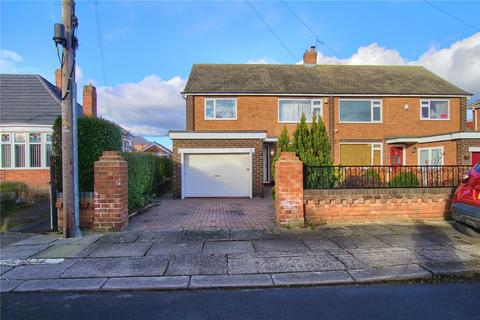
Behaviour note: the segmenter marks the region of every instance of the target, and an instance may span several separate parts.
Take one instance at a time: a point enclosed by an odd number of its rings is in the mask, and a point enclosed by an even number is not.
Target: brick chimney
[[[304,65],[315,66],[317,62],[317,55],[316,48],[315,46],[311,46],[310,50],[305,51],[304,55],[303,56],[303,61]]]
[[[84,86],[83,95],[83,107],[82,109],[85,116],[93,117],[97,117],[97,98],[96,87],[91,84],[89,84]]]
[[[55,85],[58,90],[61,91],[62,77],[61,70],[60,68],[55,70]]]

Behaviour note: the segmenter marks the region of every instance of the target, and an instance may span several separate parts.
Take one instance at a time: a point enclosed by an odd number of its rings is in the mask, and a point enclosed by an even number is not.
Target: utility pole
[[[78,170],[76,155],[77,130],[76,125],[76,103],[75,92],[76,88],[75,79],[75,52],[78,44],[75,35],[75,30],[77,26],[77,20],[74,14],[74,0],[62,0],[62,20],[65,30],[65,36],[63,44],[62,73],[62,98],[61,102],[62,114],[62,180],[63,186],[62,190],[63,200],[64,234],[65,238],[79,236],[81,235],[78,223],[79,212],[78,211],[78,175],[75,180],[76,171]]]

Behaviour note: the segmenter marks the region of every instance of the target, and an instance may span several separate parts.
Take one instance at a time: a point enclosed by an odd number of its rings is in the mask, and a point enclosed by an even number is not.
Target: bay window
[[[9,168],[15,169],[16,168],[29,168],[33,169],[38,168],[48,168],[50,165],[50,157],[52,153],[52,133],[32,132],[10,132],[8,133],[1,133],[0,166],[2,169]]]
[[[303,113],[305,116],[307,122],[312,122],[313,117],[323,117],[323,109],[322,100],[302,99],[279,99],[278,112],[278,121],[281,123],[295,123],[299,122]]]
[[[347,99],[342,99],[339,104],[340,112],[340,122],[343,123],[377,123],[382,122],[382,100]]]
[[[449,100],[421,100],[421,112],[420,114],[421,120],[449,120],[450,116],[449,115]]]
[[[236,99],[230,98],[218,98],[216,99],[205,99],[204,114],[204,118],[207,120],[237,120],[237,103]]]

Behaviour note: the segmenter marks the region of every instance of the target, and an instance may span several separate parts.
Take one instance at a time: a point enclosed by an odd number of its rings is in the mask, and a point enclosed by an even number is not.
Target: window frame
[[[417,162],[419,166],[443,166],[445,162],[444,159],[445,159],[444,146],[437,146],[435,147],[429,147],[417,148],[417,154],[418,154],[417,158]],[[428,151],[429,156],[429,162],[431,162],[432,156],[432,150],[434,150],[435,149],[440,149],[441,151],[441,163],[437,164],[423,164],[420,162],[421,158],[421,151]]]
[[[339,123],[347,123],[362,124],[383,123],[383,100],[381,99],[361,99],[349,98],[347,99],[339,99],[338,108],[338,119]],[[348,121],[341,120],[341,102],[343,102],[344,101],[369,101],[370,103],[370,121]],[[374,120],[374,103],[372,102],[379,102],[380,114],[380,120]]]
[[[3,148],[0,148],[0,168],[5,169],[10,169],[14,168],[13,162],[13,155],[14,149],[12,141],[13,141],[13,134],[9,132],[1,132],[0,134],[3,135],[8,135],[9,138],[7,142],[0,141],[0,145],[2,146],[5,145],[9,145],[10,147],[10,166],[6,167],[4,167],[2,163],[3,157],[2,152],[3,154]]]
[[[8,130],[0,131],[1,134],[6,134],[10,135],[10,142],[1,143],[2,145],[7,144],[11,146],[10,167],[5,167],[4,168],[0,160],[0,169],[5,170],[36,170],[49,169],[51,166],[47,166],[46,151],[48,145],[52,145],[53,141],[47,143],[47,135],[53,135],[53,132],[38,130],[24,131],[12,129]],[[37,167],[32,167],[30,164],[31,159],[30,158],[30,145],[34,144],[40,144],[40,148],[41,166]],[[15,166],[15,145],[24,145],[25,147],[23,154],[25,158],[25,166],[21,167]],[[30,133],[39,133],[41,141],[40,143],[30,143]],[[19,143],[15,142],[15,134],[25,134],[25,143]],[[0,156],[2,151],[0,150]]]
[[[440,99],[420,99],[420,106],[419,110],[420,120],[425,121],[449,121],[450,119],[450,99],[442,99],[438,98]],[[446,101],[447,103],[447,107],[448,117],[443,119],[442,118],[436,119],[432,119],[430,115],[431,107],[431,101]],[[423,117],[422,108],[423,110],[423,104],[424,102],[428,102],[428,118]]]
[[[237,110],[238,112],[237,103],[237,98],[232,98],[228,97],[222,98],[224,97],[220,98],[205,98],[204,101],[204,120],[209,121],[211,120],[216,121],[228,121],[237,120],[238,116]],[[234,100],[235,116],[234,118],[217,118],[216,115],[216,101],[219,100]],[[207,117],[207,113],[206,109],[207,105],[207,101],[213,101],[214,108],[213,113],[214,113],[214,117],[213,118]]]
[[[291,123],[295,124],[301,121],[301,115],[297,115],[299,117],[297,121],[284,120],[280,120],[280,102],[283,101],[310,101],[310,112],[312,117],[312,121],[306,121],[306,123],[312,123],[313,119],[313,110],[316,109],[320,109],[320,115],[322,120],[324,119],[323,114],[324,108],[323,103],[323,99],[319,99],[293,98],[278,98],[277,103],[277,119],[278,123],[287,123],[285,124]],[[320,106],[316,105],[314,107],[314,102],[320,102]]]
[[[384,156],[383,151],[384,147],[383,142],[340,142],[339,145],[339,159],[341,159],[341,145],[370,145],[371,147],[370,154],[371,152],[371,160],[370,165],[364,165],[367,166],[383,166],[384,164]],[[380,160],[381,160],[379,165],[372,164],[374,163],[374,151],[378,151],[379,150],[381,155]],[[346,165],[340,164],[343,166],[350,166],[350,165]],[[361,167],[363,166],[361,165],[357,165]],[[353,166],[358,166],[356,165],[351,165]]]

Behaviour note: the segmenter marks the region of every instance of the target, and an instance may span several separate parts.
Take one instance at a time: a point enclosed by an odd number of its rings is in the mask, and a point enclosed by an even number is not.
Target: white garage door
[[[249,154],[185,154],[184,159],[184,197],[249,197],[251,192],[250,182],[251,176],[250,159]]]

